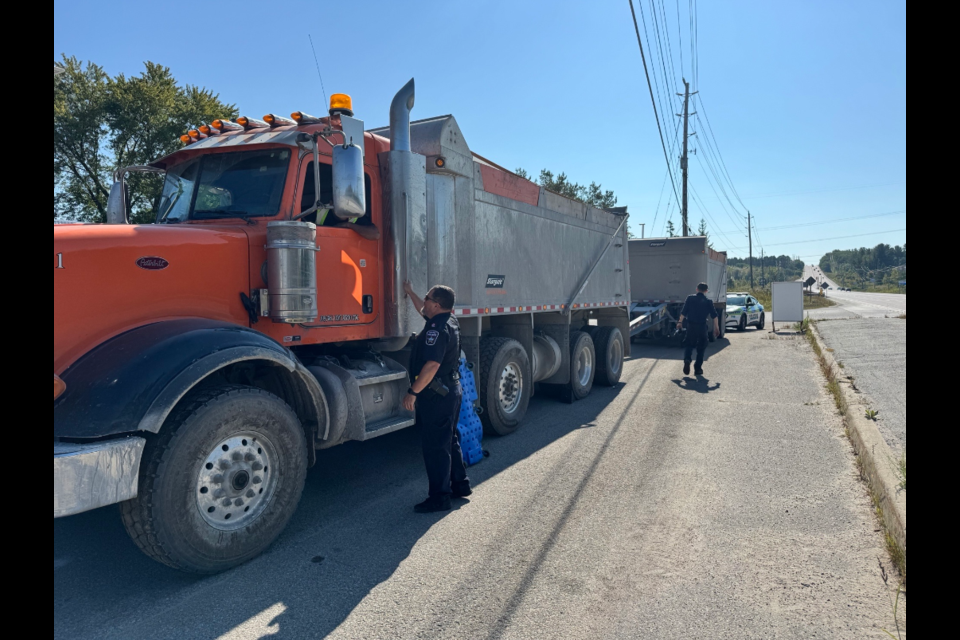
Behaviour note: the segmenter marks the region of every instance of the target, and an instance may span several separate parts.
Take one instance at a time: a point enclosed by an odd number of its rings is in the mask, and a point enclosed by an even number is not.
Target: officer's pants
[[[696,368],[701,369],[703,365],[707,346],[709,341],[706,324],[700,325],[692,324],[687,322],[687,331],[685,344],[686,348],[684,361],[687,363],[692,362],[693,350],[697,350]]]
[[[458,382],[451,389],[446,398],[427,391],[418,403],[418,419],[422,432],[423,455],[429,480],[429,495],[432,499],[451,495],[453,486],[462,486],[468,483],[466,468],[463,459],[458,427],[462,398],[462,390]]]

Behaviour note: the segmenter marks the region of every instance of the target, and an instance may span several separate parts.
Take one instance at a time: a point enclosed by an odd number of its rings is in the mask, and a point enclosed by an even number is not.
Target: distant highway
[[[813,276],[818,282],[826,282],[831,288],[827,293],[828,298],[835,302],[838,306],[810,311],[810,316],[815,319],[836,319],[856,317],[869,318],[894,317],[906,314],[906,294],[867,293],[857,292],[841,292],[838,285],[814,265],[807,265],[803,277],[804,281]]]

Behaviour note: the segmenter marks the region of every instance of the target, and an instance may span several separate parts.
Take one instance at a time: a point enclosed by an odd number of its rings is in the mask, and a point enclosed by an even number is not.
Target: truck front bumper
[[[138,492],[138,480],[140,463],[146,441],[142,438],[133,437],[124,439],[80,445],[54,442],[54,518],[66,517],[135,498]]]

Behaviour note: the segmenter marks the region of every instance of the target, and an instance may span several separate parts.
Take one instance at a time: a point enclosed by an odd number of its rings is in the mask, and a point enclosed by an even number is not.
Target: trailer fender
[[[61,376],[67,387],[66,392],[55,402],[54,439],[89,440],[139,432],[158,433],[172,410],[192,390],[215,374],[243,364],[275,368],[282,389],[276,390],[298,414],[312,443],[327,436],[329,412],[323,391],[317,381],[292,353],[265,335],[237,325],[201,319],[189,319],[156,323],[129,331],[95,348],[66,370]]]

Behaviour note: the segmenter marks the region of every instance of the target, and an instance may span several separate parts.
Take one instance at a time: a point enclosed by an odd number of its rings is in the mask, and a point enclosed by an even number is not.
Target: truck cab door
[[[337,328],[353,328],[344,339],[353,340],[379,338],[382,313],[380,308],[381,292],[380,241],[365,238],[355,230],[345,225],[329,211],[322,209],[318,212],[309,215],[302,219],[317,225],[317,276],[319,317],[312,327]],[[312,156],[302,159],[297,197],[294,206],[295,216],[312,208],[317,201]],[[374,220],[374,213],[380,209],[374,205],[372,174],[366,170],[367,215],[354,222],[359,226],[381,229],[380,220]],[[320,169],[320,203],[333,203],[332,165],[322,163]],[[322,156],[321,160],[331,160]]]

